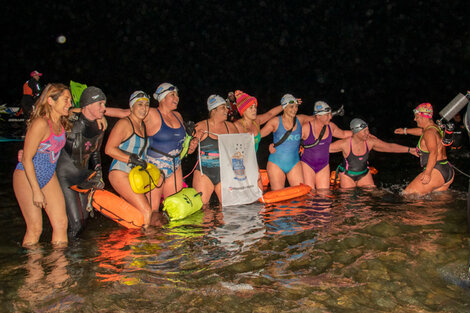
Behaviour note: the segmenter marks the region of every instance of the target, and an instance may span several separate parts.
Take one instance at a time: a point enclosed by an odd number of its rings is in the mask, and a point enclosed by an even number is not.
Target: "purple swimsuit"
[[[314,147],[305,149],[301,158],[301,161],[307,164],[317,173],[329,164],[329,147],[332,141],[332,134],[330,126],[328,125],[329,134],[327,138],[323,139]],[[309,145],[313,144],[316,140],[314,136],[311,123],[309,123],[310,127],[310,133],[308,137],[304,142],[304,145]]]

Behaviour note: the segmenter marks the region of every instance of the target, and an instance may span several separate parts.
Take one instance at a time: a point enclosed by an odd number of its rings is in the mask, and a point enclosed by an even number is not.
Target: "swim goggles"
[[[148,101],[149,101],[150,97],[146,93],[142,91],[143,92],[139,92],[135,94],[133,94],[129,101],[130,102],[135,101],[133,100],[144,98]]]
[[[158,96],[164,93],[165,92],[169,91],[170,92],[174,91],[178,92],[178,88],[175,86],[171,86],[166,89],[159,91],[157,89],[157,96]]]
[[[368,124],[364,122],[365,123],[362,123],[350,129],[354,132],[352,133],[356,133],[368,127]]]

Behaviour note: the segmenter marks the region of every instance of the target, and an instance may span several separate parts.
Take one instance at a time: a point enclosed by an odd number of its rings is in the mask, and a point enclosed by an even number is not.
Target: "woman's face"
[[[171,109],[169,110],[176,110],[179,103],[179,96],[177,91],[172,91],[166,95],[165,98],[159,103],[167,106]]]
[[[134,104],[131,109],[131,113],[137,117],[138,119],[143,120],[147,115],[149,111],[149,102],[143,99],[141,100],[140,100],[135,103]]]
[[[53,111],[57,112],[60,116],[67,116],[69,113],[69,108],[72,106],[71,101],[71,94],[69,90],[64,90],[57,100],[53,100],[50,96],[49,99],[49,103],[52,107]]]
[[[329,114],[317,115],[316,114],[316,119],[319,121],[323,124],[327,124],[331,121],[332,115],[331,113],[327,113]]]
[[[294,104],[289,104],[284,108],[284,112],[287,116],[291,117],[295,117],[296,114],[298,110],[298,104],[296,103],[292,103]]]
[[[257,106],[254,104],[247,108],[243,114],[243,117],[245,117],[249,119],[250,120],[255,120],[257,115]]]
[[[366,128],[362,129],[362,130],[355,134],[359,139],[364,141],[367,140],[370,134],[369,129],[367,126]]]
[[[224,104],[220,105],[216,108],[211,111],[211,117],[218,118],[216,119],[226,120],[227,118],[228,109]]]

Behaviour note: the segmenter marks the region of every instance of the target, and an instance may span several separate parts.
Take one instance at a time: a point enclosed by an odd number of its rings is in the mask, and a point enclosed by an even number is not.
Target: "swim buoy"
[[[92,200],[91,202],[94,208],[102,214],[123,226],[127,228],[132,229],[141,228],[144,224],[144,218],[141,212],[136,208],[120,197],[108,191],[104,190],[96,190],[91,194]]]
[[[143,170],[141,166],[136,166],[130,171],[128,176],[131,188],[134,192],[139,194],[146,193],[154,189],[158,183],[160,176],[160,171],[155,165],[151,163],[147,163],[146,170]]]
[[[201,197],[201,193],[197,192],[194,188],[183,188],[182,190],[166,198],[163,202],[163,211],[166,211],[170,221],[180,220],[196,212],[202,208],[203,203]]]
[[[269,185],[269,177],[266,169],[259,169],[259,175],[260,173],[261,181],[263,186],[263,190],[267,190],[267,189]]]
[[[259,200],[260,202],[268,204],[269,203],[273,203],[288,200],[308,194],[311,190],[310,186],[303,184],[299,184],[301,185],[295,186],[287,187],[280,190],[266,192]]]

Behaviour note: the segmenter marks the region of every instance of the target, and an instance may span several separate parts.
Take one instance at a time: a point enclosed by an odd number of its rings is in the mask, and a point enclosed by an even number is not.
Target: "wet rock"
[[[316,291],[318,292],[314,292],[309,295],[309,298],[313,300],[323,302],[330,298],[330,295],[328,293],[321,291]]]
[[[375,250],[384,251],[388,249],[389,244],[386,243],[383,238],[379,237],[372,237],[365,241],[364,245],[366,250]]]
[[[343,240],[342,244],[347,248],[355,248],[360,246],[364,244],[364,241],[363,236],[357,235],[356,236],[348,237]]]
[[[397,251],[388,251],[390,252],[383,253],[378,256],[378,259],[383,262],[388,262],[392,263],[405,262],[408,258],[408,256],[404,253]]]
[[[227,267],[227,270],[231,272],[237,273],[241,273],[245,272],[250,271],[250,265],[245,262],[237,262]]]
[[[342,250],[338,251],[333,255],[333,260],[340,263],[344,265],[348,265],[354,262],[357,258],[363,254],[362,250],[358,249],[351,249],[346,251]]]
[[[290,261],[289,265],[287,267],[288,270],[294,270],[302,269],[310,267],[312,261],[312,257],[309,255],[305,255],[300,258]]]
[[[393,225],[387,222],[383,221],[377,224],[368,226],[366,227],[366,231],[370,234],[386,238],[397,235],[401,232],[399,227]]]
[[[297,300],[307,296],[310,292],[307,288],[297,287],[282,287],[279,289],[281,298],[287,300]]]
[[[249,263],[250,265],[253,270],[262,268],[266,265],[266,261],[262,258],[260,256],[249,261]]]
[[[331,256],[327,254],[323,254],[316,256],[314,260],[311,263],[311,265],[312,273],[317,275],[318,274],[323,273],[328,268],[332,266],[333,261]]]
[[[259,306],[254,308],[253,313],[275,313],[279,312],[279,311],[276,306],[272,305],[265,305],[263,306]]]

